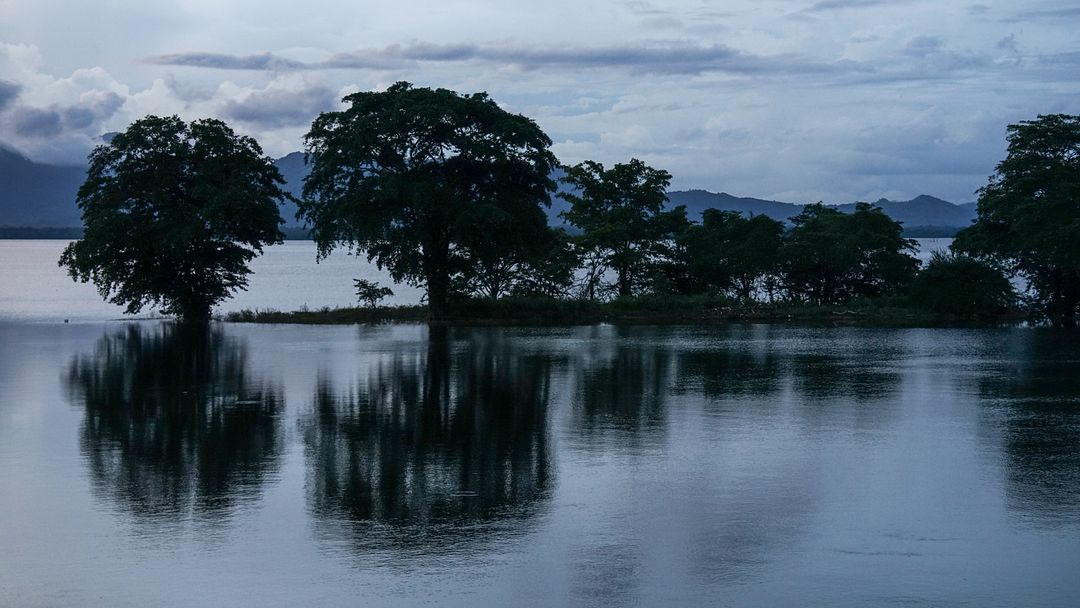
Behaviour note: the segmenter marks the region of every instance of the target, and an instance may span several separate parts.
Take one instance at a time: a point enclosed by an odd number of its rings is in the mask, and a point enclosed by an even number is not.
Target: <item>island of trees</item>
[[[503,110],[486,93],[464,94],[399,83],[382,92],[360,92],[344,98],[346,109],[320,114],[304,139],[309,172],[298,207],[322,257],[341,247],[365,257],[397,281],[423,288],[427,303],[410,307],[379,307],[389,288],[358,279],[358,308],[297,313],[248,312],[231,315],[232,320],[343,322],[425,318],[433,321],[574,322],[598,320],[693,321],[740,319],[874,317],[915,320],[1035,318],[1072,326],[1080,309],[1080,116],[1050,115],[1008,126],[1008,154],[979,193],[977,221],[958,235],[950,252],[937,252],[923,268],[914,256],[915,242],[903,237],[902,226],[873,205],[860,203],[851,214],[813,203],[789,222],[710,209],[697,221],[666,199],[671,174],[634,158],[608,167],[593,161],[562,167],[550,150],[551,141],[532,119]],[[148,116],[91,153],[89,174],[78,195],[85,235],[66,249],[60,261],[74,279],[94,282],[102,296],[134,313],[149,305],[186,320],[206,321],[215,305],[246,285],[247,264],[264,246],[281,241],[279,204],[289,198],[277,169],[252,138],[238,136],[222,122]],[[569,229],[549,227],[545,211],[557,189],[570,206],[562,215]],[[1013,290],[1014,282],[1027,286],[1023,295]]]

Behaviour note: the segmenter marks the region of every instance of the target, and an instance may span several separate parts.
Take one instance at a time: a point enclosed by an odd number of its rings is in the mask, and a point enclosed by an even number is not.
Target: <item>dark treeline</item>
[[[977,223],[958,234],[956,252],[938,255],[922,270],[901,224],[870,204],[861,203],[849,214],[815,203],[786,224],[766,217],[711,210],[692,222],[683,206],[670,207],[666,194],[672,176],[637,159],[607,167],[592,160],[564,168],[562,197],[571,205],[562,215],[573,231],[549,228],[544,211],[557,187],[551,176],[560,165],[550,150],[551,140],[531,119],[505,111],[484,93],[462,95],[445,89],[416,88],[402,81],[381,92],[359,92],[344,98],[345,110],[321,113],[304,139],[308,174],[297,209],[323,257],[339,247],[363,255],[395,280],[423,288],[432,320],[507,298],[551,302],[602,302],[648,296],[707,296],[740,306],[777,305],[830,306],[883,299],[954,316],[996,316],[1017,302],[1008,277],[1024,278],[1036,310],[1062,325],[1073,323],[1080,307],[1080,143],[1080,117],[1053,115],[1009,127],[1009,155],[980,193]],[[208,319],[211,307],[246,285],[247,263],[267,245],[281,242],[279,204],[295,197],[281,188],[285,180],[253,139],[236,135],[221,121],[147,117],[92,153],[89,175],[78,196],[86,229],[84,238],[68,247],[61,260],[75,279],[95,282],[103,296],[135,313],[147,304],[188,319]],[[359,294],[372,310],[387,290],[363,281]]]

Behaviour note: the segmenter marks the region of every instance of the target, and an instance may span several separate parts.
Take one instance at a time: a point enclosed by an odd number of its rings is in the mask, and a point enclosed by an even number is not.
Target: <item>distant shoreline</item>
[[[605,302],[516,298],[495,301],[473,300],[453,305],[443,319],[431,320],[425,305],[331,308],[290,311],[262,310],[246,310],[219,315],[219,320],[234,323],[337,325],[404,323],[426,323],[455,326],[480,325],[505,326],[567,326],[606,323],[633,325],[714,325],[732,323],[784,323],[814,325],[889,327],[993,326],[1017,324],[1026,320],[1028,316],[1018,313],[993,317],[962,317],[943,315],[913,306],[901,300],[855,302],[843,305],[777,304],[742,304],[720,301],[708,296],[671,296],[638,298]]]

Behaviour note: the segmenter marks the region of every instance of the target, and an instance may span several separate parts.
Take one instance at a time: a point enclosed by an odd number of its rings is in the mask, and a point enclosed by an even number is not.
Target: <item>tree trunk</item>
[[[625,297],[630,297],[632,294],[632,284],[629,269],[625,268],[618,269],[618,294],[620,298]]]
[[[432,224],[428,242],[424,244],[422,255],[426,282],[429,312],[429,320],[439,320],[446,318],[450,278],[450,235],[446,227],[435,223]]]
[[[446,314],[449,283],[448,277],[445,269],[433,268],[428,270],[427,277],[427,290],[429,313],[429,317],[434,320],[445,318]]]

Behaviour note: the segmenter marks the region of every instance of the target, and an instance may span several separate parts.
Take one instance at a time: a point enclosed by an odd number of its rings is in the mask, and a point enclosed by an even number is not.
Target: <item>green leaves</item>
[[[531,119],[502,110],[484,93],[463,95],[444,89],[416,88],[402,81],[383,92],[362,92],[345,97],[348,109],[319,115],[305,139],[310,170],[298,216],[310,225],[321,256],[340,244],[361,251],[396,280],[426,286],[433,315],[444,306],[452,277],[460,273],[469,251],[501,249],[507,256],[518,253],[510,245],[531,240],[541,230],[547,230],[540,206],[549,204],[554,184],[548,177],[557,161],[548,149],[552,142]],[[512,237],[485,231],[478,217],[502,218]],[[485,241],[499,238],[498,247]]]
[[[959,234],[953,246],[956,250],[1001,263],[1013,273],[1025,276],[1045,312],[1058,321],[1071,324],[1080,310],[1080,165],[1080,116],[1058,115],[1039,116],[1035,121],[1025,121],[1008,127],[1008,154],[979,193],[977,222]]]
[[[911,283],[918,268],[918,261],[910,254],[915,251],[914,242],[903,238],[901,225],[887,216],[882,210],[867,203],[859,203],[854,213],[846,214],[821,204],[807,205],[804,212],[792,219],[794,225],[786,236],[781,254],[784,267],[786,287],[792,298],[820,304],[846,301],[856,296],[873,297],[896,293]]]
[[[198,120],[188,124],[178,118],[147,116],[90,153],[89,173],[77,196],[85,228],[84,238],[66,247],[59,262],[75,280],[94,282],[103,297],[135,314],[148,305],[160,306],[163,313],[189,318],[207,319],[212,306],[246,285],[247,263],[267,245],[281,241],[279,204],[289,196],[280,187],[284,182],[273,163],[253,139],[235,134],[225,123],[217,120]]]
[[[598,252],[606,265],[618,274],[618,295],[629,296],[647,280],[652,272],[670,253],[675,238],[687,225],[685,207],[666,210],[667,192],[671,177],[668,172],[652,168],[636,158],[627,163],[615,165],[607,170],[599,162],[587,161],[567,168],[563,182],[573,187],[573,191],[558,194],[572,205],[563,215],[567,221],[582,231],[581,243],[585,248]]]

